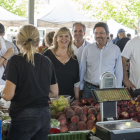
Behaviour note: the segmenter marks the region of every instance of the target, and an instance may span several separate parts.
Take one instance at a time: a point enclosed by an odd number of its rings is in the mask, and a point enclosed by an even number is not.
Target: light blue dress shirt
[[[111,42],[110,40],[102,49],[99,49],[95,42],[86,46],[83,51],[81,59],[80,68],[80,90],[83,90],[84,82],[86,81],[95,85],[100,85],[100,77],[104,72],[108,72],[108,71],[113,73],[116,77],[117,87],[122,87],[123,71],[122,63],[121,54],[119,47]]]

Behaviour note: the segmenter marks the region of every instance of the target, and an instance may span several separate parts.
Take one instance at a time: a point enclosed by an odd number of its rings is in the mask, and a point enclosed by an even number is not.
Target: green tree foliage
[[[105,21],[111,18],[118,22],[119,23],[133,29],[136,29],[140,34],[140,0],[98,0],[98,2],[96,3],[92,0],[86,0],[86,1],[82,3],[82,8],[83,10],[87,10],[88,12],[92,12],[92,16],[99,19],[103,21]]]
[[[15,1],[17,0],[0,0],[0,6],[1,6],[8,11],[15,14],[23,17],[27,17],[27,1],[23,0],[20,2]]]

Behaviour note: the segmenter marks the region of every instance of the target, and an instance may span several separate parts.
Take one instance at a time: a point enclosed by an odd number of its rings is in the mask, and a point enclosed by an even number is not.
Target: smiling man
[[[118,46],[109,41],[108,43],[107,38],[109,35],[109,29],[107,24],[103,22],[100,22],[96,24],[93,30],[95,40],[97,41],[93,43],[86,46],[83,51],[81,59],[80,68],[80,90],[83,90],[83,97],[87,99],[93,96],[91,94],[91,89],[99,88],[100,84],[100,76],[105,72],[112,72],[116,77],[117,83],[117,87],[121,87],[122,86],[123,72],[122,63],[121,54],[120,50]]]
[[[86,27],[83,23],[79,22],[75,22],[73,25],[72,32],[73,30],[74,42],[74,48],[75,54],[77,57],[79,64],[80,64],[82,54],[84,47],[88,45],[89,44],[91,44],[85,40],[84,37],[86,31]]]

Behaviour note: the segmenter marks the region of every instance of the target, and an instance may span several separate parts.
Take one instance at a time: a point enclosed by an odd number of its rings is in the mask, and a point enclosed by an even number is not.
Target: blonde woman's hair
[[[37,46],[39,42],[40,38],[38,29],[35,26],[31,25],[24,25],[20,30],[18,34],[17,35],[17,42],[16,42],[18,47],[19,47],[21,51],[23,56],[26,55],[27,55],[27,61],[30,62],[30,60],[32,64],[35,65],[34,60],[34,54],[38,46]]]
[[[52,32],[48,32],[45,37],[45,44],[48,45],[49,45],[49,47],[53,45],[53,39],[55,32],[56,31],[50,31]]]
[[[67,52],[69,57],[73,57],[74,55],[73,43],[72,36],[70,30],[66,27],[62,27],[55,33],[53,41],[53,48],[52,48],[55,55],[56,55],[56,51],[58,50],[58,44],[57,39],[58,35],[65,34],[63,33],[68,33],[70,37],[70,42],[68,46],[68,52]]]

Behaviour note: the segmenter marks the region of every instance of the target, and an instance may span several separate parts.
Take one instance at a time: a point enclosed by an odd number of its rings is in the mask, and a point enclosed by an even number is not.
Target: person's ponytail
[[[27,61],[33,63],[31,64],[35,65],[34,60],[34,53],[35,53],[37,49],[35,49],[39,46],[37,46],[39,43],[39,32],[37,28],[35,26],[31,25],[27,25],[23,26],[20,30],[20,31],[17,36],[17,47],[18,45],[21,47],[19,47],[23,56],[26,55],[27,55]]]

